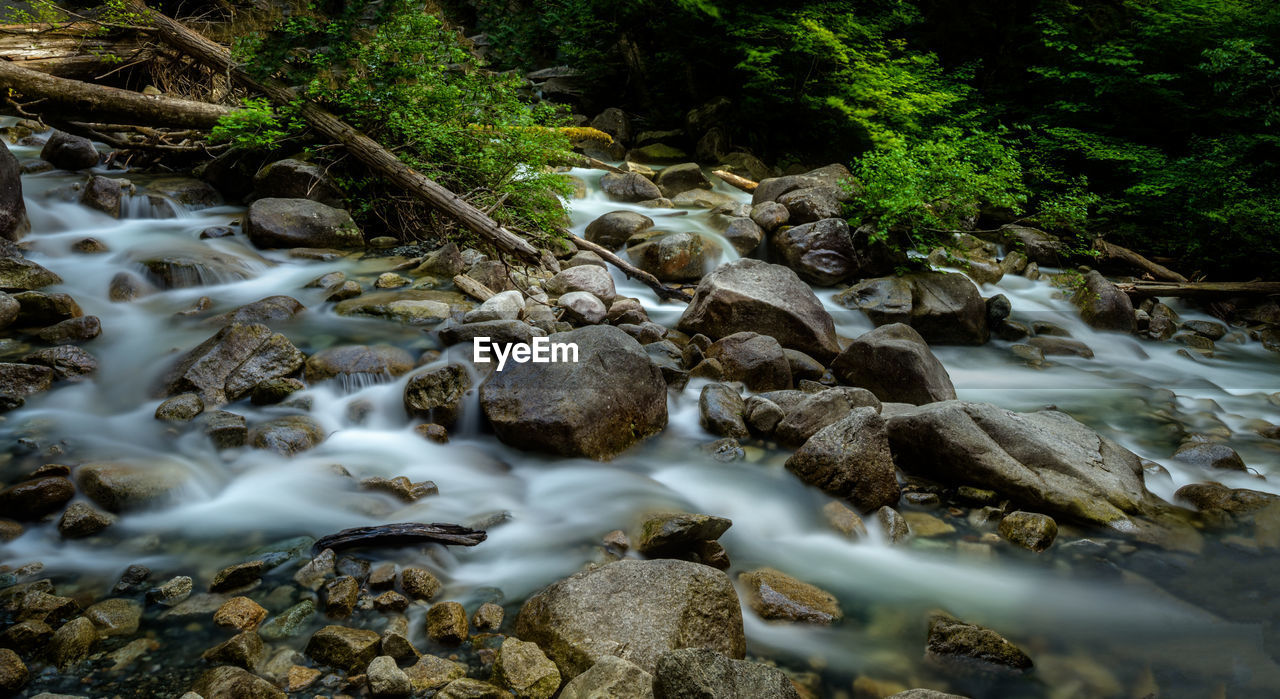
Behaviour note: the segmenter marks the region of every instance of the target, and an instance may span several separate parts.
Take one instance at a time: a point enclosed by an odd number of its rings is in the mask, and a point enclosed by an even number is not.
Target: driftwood
[[[1201,299],[1221,299],[1242,296],[1259,296],[1280,295],[1280,282],[1254,281],[1244,282],[1141,282],[1117,284],[1118,288],[1131,296],[1142,298],[1151,297],[1167,297]]]
[[[25,68],[16,63],[0,60],[0,86],[11,89],[31,103],[21,105],[22,111],[46,114],[68,121],[108,121],[134,125],[192,128],[211,128],[223,116],[235,110],[224,106],[163,96],[152,96],[117,88],[98,85],[49,75]]]
[[[1155,279],[1162,281],[1181,283],[1189,282],[1186,277],[1159,264],[1133,251],[1099,238],[1095,240],[1094,246],[1101,254],[1104,259],[1122,262],[1130,266],[1148,273]]]
[[[144,45],[134,33],[113,32],[103,36],[100,25],[87,22],[76,22],[63,25],[34,24],[0,25],[0,56],[25,68],[60,77],[82,79],[93,77],[117,68],[124,63],[145,56]]]
[[[713,174],[730,185],[742,191],[749,193],[753,193],[758,186],[757,182],[724,170],[714,170]]]
[[[625,175],[626,171],[619,167],[610,164],[604,161],[585,155],[578,155],[570,164],[579,167],[601,170]]]
[[[602,258],[619,269],[630,278],[636,279],[652,289],[660,299],[681,301],[686,303],[690,300],[688,296],[678,290],[665,285],[653,275],[638,268],[623,260],[611,251],[602,246],[566,232],[570,239],[579,249],[594,252]]]
[[[445,545],[475,546],[487,539],[487,532],[447,523],[436,523],[428,524],[412,522],[351,528],[318,539],[313,546],[313,552],[317,553],[327,549],[337,551],[350,548],[392,547],[435,543]]]
[[[393,153],[326,110],[309,102],[303,102],[299,110],[300,116],[316,131],[344,146],[348,152],[377,174],[436,209],[451,216],[466,228],[502,251],[523,258],[531,264],[539,264],[539,253],[531,244],[500,225],[486,214],[446,188],[404,164]],[[233,62],[227,49],[164,15],[150,10],[139,0],[133,0],[130,7],[144,15],[157,32],[160,39],[199,62],[230,76],[232,80],[251,90],[265,95],[277,104],[288,104],[297,100],[297,96],[291,89],[277,81],[261,82],[251,77]]]
[[[464,293],[483,302],[494,296],[496,293],[477,280],[465,274],[460,274],[453,277],[453,282],[458,289]]]

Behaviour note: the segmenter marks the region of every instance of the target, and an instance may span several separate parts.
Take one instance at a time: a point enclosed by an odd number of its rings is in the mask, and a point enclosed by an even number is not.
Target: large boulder
[[[877,511],[880,507],[896,505],[901,494],[884,421],[873,407],[852,409],[844,418],[823,428],[811,437],[787,460],[786,467],[806,482],[833,496],[845,499],[864,512]]]
[[[4,143],[0,141],[0,239],[16,240],[28,232],[30,227],[22,192],[21,169],[19,162]]]
[[[628,248],[627,254],[635,262],[636,266],[663,281],[695,281],[702,278],[710,258],[714,258],[717,249],[708,245],[702,236],[695,233],[678,232],[655,235],[644,242]]]
[[[963,274],[944,272],[923,272],[898,276],[869,279],[859,282],[837,296],[837,302],[849,308],[862,310],[875,324],[908,323],[929,343],[975,345],[988,342],[989,334],[986,304],[975,284]]]
[[[623,174],[615,173],[605,174],[600,181],[600,185],[607,197],[615,201],[628,202],[640,202],[660,198],[662,194],[659,187],[639,173],[632,172]]]
[[[61,278],[53,272],[36,263],[26,259],[16,245],[0,236],[0,291],[9,292],[18,292],[38,289],[63,282]]]
[[[42,149],[40,157],[58,168],[66,170],[81,170],[96,166],[101,156],[90,140],[82,137],[72,135],[61,131],[54,131],[47,141]]]
[[[264,381],[289,376],[304,364],[304,356],[284,335],[272,332],[267,326],[259,324],[231,324],[220,330],[213,336],[183,356],[168,373],[163,381],[164,393],[169,396],[187,392],[197,392],[207,406],[218,406],[237,399],[247,393],[256,385]]]
[[[842,210],[843,191],[833,186],[817,186],[796,189],[779,196],[776,202],[786,207],[789,213],[789,219],[794,225],[839,217]]]
[[[730,658],[708,649],[689,648],[670,651],[659,658],[652,694],[658,699],[682,699],[694,697],[701,699],[734,699],[749,697],[768,697],[772,699],[799,699],[800,695],[786,674],[775,666]]]
[[[633,236],[652,228],[654,222],[651,218],[636,212],[622,210],[605,213],[590,223],[585,230],[584,235],[585,239],[612,250],[620,248]]]
[[[807,281],[822,286],[833,286],[847,279],[855,273],[855,252],[848,224],[842,219],[832,218],[781,229],[772,238],[773,248],[785,263]]]
[[[81,491],[96,503],[110,512],[117,513],[161,506],[172,502],[180,490],[191,481],[191,472],[177,461],[153,460],[149,461],[115,462],[94,462],[82,464],[75,472],[76,479]]]
[[[547,281],[544,287],[546,291],[554,296],[558,296],[576,291],[582,291],[592,294],[607,305],[612,303],[617,295],[613,280],[607,270],[594,265],[583,265],[563,270]]]
[[[998,233],[999,240],[1014,250],[1022,253],[1029,261],[1041,266],[1062,267],[1067,257],[1066,247],[1056,236],[1031,227],[1016,225],[1006,225]]]
[[[840,352],[833,321],[811,289],[789,268],[751,259],[741,259],[721,266],[701,280],[692,300],[679,320],[679,329],[689,334],[702,333],[714,339],[726,337],[740,331],[751,331],[775,337],[784,347],[798,350],[824,361]]]
[[[147,280],[157,288],[170,289],[222,284],[251,278],[255,274],[245,259],[223,253],[214,248],[205,246],[175,247],[168,249],[148,249],[134,255],[133,259],[145,269]]]
[[[896,411],[886,419],[890,444],[899,467],[908,472],[934,478],[947,484],[975,486],[995,491],[1028,509],[1085,523],[1107,525],[1125,532],[1132,529],[1131,517],[1157,513],[1165,504],[1145,489],[1141,458],[1058,410],[1017,413],[984,403],[973,403],[950,400]]]
[[[324,169],[313,163],[291,158],[264,165],[255,175],[253,181],[255,195],[261,198],[309,199],[331,206],[341,206],[342,196],[337,185]]]
[[[760,180],[753,194],[752,205],[776,200],[789,192],[814,187],[839,187],[852,176],[847,168],[839,164],[833,164],[799,175],[791,175]]]
[[[421,417],[432,422],[448,427],[453,425],[461,414],[464,396],[471,386],[471,378],[465,367],[460,364],[449,364],[442,367],[425,371],[411,378],[404,388],[403,401],[406,412],[413,416]]]
[[[549,336],[550,344],[567,343],[577,347],[577,361],[508,364],[504,370],[492,373],[481,386],[480,398],[483,411],[501,441],[514,447],[606,460],[665,427],[667,420],[666,384],[659,368],[652,363],[640,343],[614,326],[591,326]]]
[[[718,360],[723,368],[723,378],[732,381],[742,381],[750,391],[767,391],[790,388],[792,380],[790,365],[784,350],[779,341],[771,336],[745,331],[730,335],[714,342],[706,351],[706,357]]]
[[[363,235],[347,212],[309,199],[293,198],[265,198],[252,202],[245,216],[243,229],[252,243],[260,248],[340,248],[363,245]]]
[[[570,679],[592,667],[601,657],[612,655],[627,660],[653,674],[663,653],[684,648],[706,648],[739,660],[745,654],[745,639],[739,598],[729,578],[722,572],[705,565],[670,559],[652,560],[623,560],[579,573],[555,583],[532,596],[523,606],[516,621],[516,634],[522,639],[537,643],[558,666],[563,677]]]
[[[47,366],[33,364],[0,362],[0,396],[5,396],[8,401],[18,397],[25,397],[48,390],[52,384],[55,375],[53,369]]]
[[[560,699],[609,699],[615,697],[622,699],[653,699],[653,676],[634,664],[616,656],[604,655],[588,670],[580,674],[565,685],[560,694]]]
[[[1074,296],[1075,303],[1080,306],[1082,319],[1093,328],[1131,333],[1135,330],[1135,318],[1133,306],[1128,296],[1094,269],[1085,275],[1083,285]]]
[[[910,403],[917,405],[938,401],[954,399],[956,395],[948,373],[939,360],[935,357],[922,337],[911,326],[895,323],[881,326],[854,339],[830,366],[833,374],[843,382],[871,390],[881,401]]]
[[[712,189],[712,183],[702,171],[701,167],[695,163],[684,163],[666,167],[657,173],[654,181],[664,197],[671,198],[692,189]]]

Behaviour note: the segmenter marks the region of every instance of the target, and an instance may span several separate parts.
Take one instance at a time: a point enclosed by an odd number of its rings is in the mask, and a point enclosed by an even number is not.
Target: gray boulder
[[[712,189],[712,183],[702,171],[701,167],[695,163],[682,163],[664,168],[657,173],[654,181],[664,197],[671,198],[691,189]]]
[[[774,337],[785,347],[801,351],[821,360],[828,360],[839,352],[833,321],[813,292],[793,271],[785,267],[751,259],[741,259],[719,267],[701,280],[692,300],[680,319],[678,329],[691,335],[701,333],[716,339],[726,337],[740,331],[752,331]]]
[[[612,303],[617,295],[613,280],[607,270],[593,265],[584,265],[563,270],[546,282],[545,287],[546,291],[554,296],[558,296],[576,291],[584,291],[593,295],[607,305]]]
[[[918,405],[938,401],[955,399],[956,395],[949,376],[940,361],[935,357],[922,337],[911,326],[895,323],[879,327],[854,339],[830,366],[833,374],[844,383],[868,389],[882,401],[910,403]]]
[[[737,391],[722,383],[711,383],[703,387],[699,399],[699,407],[700,423],[702,428],[715,435],[725,437],[740,438],[748,436],[749,432],[744,421],[745,403]]]
[[[874,511],[883,506],[896,506],[901,494],[884,421],[873,408],[855,408],[838,421],[820,430],[806,441],[786,462],[786,467],[806,482],[833,496],[845,499],[864,512]]]
[[[313,163],[291,158],[265,164],[255,175],[253,181],[254,191],[257,197],[264,198],[307,199],[340,208],[342,201],[342,195],[337,185],[324,169]]]
[[[309,199],[293,198],[265,198],[252,202],[245,216],[243,229],[252,243],[260,248],[339,248],[359,246],[363,244],[363,235],[347,212]]]
[[[348,383],[360,385],[365,381],[382,382],[405,374],[415,366],[413,356],[403,349],[388,345],[343,345],[324,349],[309,357],[304,364],[304,379],[309,383],[315,383],[337,377]]]
[[[789,212],[789,219],[792,224],[800,224],[839,217],[841,213],[843,194],[836,186],[817,186],[793,190],[778,197],[776,202],[784,206]]]
[[[862,280],[837,296],[836,300],[847,308],[862,310],[875,324],[908,323],[929,343],[973,345],[983,344],[989,340],[988,308],[976,285],[964,274],[943,272],[925,272]]]
[[[638,213],[624,210],[606,213],[589,223],[584,233],[585,239],[612,250],[620,249],[632,236],[645,231],[653,227],[654,221],[650,218]]]
[[[775,667],[764,664],[729,658],[715,651],[701,648],[689,648],[670,651],[661,656],[657,665],[653,694],[658,699],[684,699],[694,697],[701,699],[737,699],[741,697],[768,697],[772,699],[799,699],[800,695],[785,673]]]
[[[748,331],[733,334],[715,341],[706,351],[705,356],[719,361],[723,367],[725,380],[743,382],[750,391],[766,391],[790,388],[792,381],[790,365],[784,350],[778,340],[770,336]]]
[[[24,258],[18,247],[4,238],[0,236],[0,291],[9,292],[17,292],[34,290],[63,282],[58,275],[38,264]]]
[[[785,416],[776,424],[775,433],[780,443],[789,446],[800,446],[822,429],[842,419],[856,408],[870,408],[879,414],[882,402],[866,388],[836,387],[813,393],[796,392],[800,396],[790,403],[777,392],[764,394],[771,399],[777,397],[779,406],[785,406]]]
[[[662,193],[658,186],[640,174],[632,172],[623,174],[613,173],[605,174],[600,181],[600,185],[607,197],[615,201],[628,202],[637,202],[655,199],[662,197]]]
[[[61,131],[54,131],[45,144],[41,152],[41,158],[58,168],[66,170],[81,170],[96,166],[100,160],[100,155],[90,140],[82,137],[72,135]]]
[[[218,406],[237,399],[263,381],[285,377],[295,372],[303,365],[305,357],[284,335],[272,332],[267,326],[259,324],[231,324],[220,330],[213,336],[184,355],[167,374],[163,381],[164,395],[172,395],[188,392],[197,392],[208,407]]]
[[[421,417],[431,422],[449,427],[455,423],[460,415],[464,396],[471,385],[470,375],[462,365],[450,364],[445,366],[415,375],[406,385],[403,396],[403,400],[406,411],[413,416]]]
[[[1082,319],[1094,329],[1132,333],[1135,329],[1134,309],[1128,296],[1094,269],[1085,275],[1083,287],[1075,294],[1074,301],[1080,307]]]
[[[704,648],[741,659],[746,651],[740,602],[730,579],[722,572],[705,565],[670,559],[654,560],[623,560],[578,573],[555,583],[532,596],[521,609],[516,622],[516,634],[522,639],[537,643],[558,666],[563,677],[572,678],[588,670],[604,656],[616,655],[651,673],[656,670],[661,656],[668,651],[686,648]]]
[[[21,167],[18,161],[5,144],[0,141],[0,239],[17,240],[27,233],[30,227],[22,192]]]
[[[653,699],[653,676],[633,663],[613,655],[604,655],[589,669],[566,684],[559,695],[561,699]]]
[[[763,240],[766,232],[756,221],[748,217],[735,217],[730,219],[727,226],[721,233],[739,255],[748,255],[755,251]]]
[[[839,164],[832,164],[801,175],[793,175],[760,180],[751,200],[753,205],[771,201],[777,201],[782,195],[795,190],[821,186],[837,187],[845,180],[849,179],[851,175],[847,168]]]
[[[596,459],[609,459],[641,440],[664,429],[667,421],[667,392],[661,370],[652,363],[641,344],[614,326],[596,325],[550,336],[550,343],[570,343],[577,346],[577,361],[508,364],[503,371],[492,373],[481,386],[480,398],[483,411],[501,441],[514,447]]]
[[[641,243],[628,248],[627,255],[635,262],[636,266],[663,281],[695,281],[702,278],[710,261],[715,258],[718,249],[708,245],[701,235],[685,232],[657,234]]]

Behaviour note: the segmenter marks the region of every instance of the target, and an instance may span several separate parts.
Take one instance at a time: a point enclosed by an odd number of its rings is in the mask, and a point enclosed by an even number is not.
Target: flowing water
[[[714,439],[697,425],[698,382],[670,396],[670,421],[665,432],[608,463],[546,457],[508,449],[480,430],[474,393],[464,423],[443,446],[415,435],[400,398],[407,379],[322,384],[305,390],[313,415],[332,435],[321,445],[290,459],[251,449],[217,451],[196,425],[176,427],[154,420],[154,386],[172,358],[210,336],[217,328],[177,314],[208,295],[216,313],[275,294],[293,295],[309,310],[278,328],[307,354],[335,344],[389,342],[416,354],[435,347],[427,332],[387,321],[339,316],[307,282],[336,269],[365,284],[400,260],[355,256],[322,263],[254,249],[242,235],[202,241],[199,231],[236,222],[242,208],[131,205],[119,221],[49,194],[84,176],[50,171],[23,177],[32,228],[29,256],[66,280],[58,287],[102,320],[103,335],[86,346],[101,362],[95,379],[56,388],[6,416],[0,427],[10,451],[0,476],[8,480],[40,463],[119,459],[174,461],[190,476],[179,503],[165,509],[127,515],[98,538],[63,542],[52,523],[36,525],[0,550],[0,560],[14,567],[39,560],[60,591],[102,596],[127,564],[143,563],[161,580],[178,573],[206,582],[216,570],[297,536],[318,537],[350,526],[399,521],[487,523],[490,538],[474,549],[402,550],[393,560],[431,567],[445,584],[445,599],[505,602],[510,615],[528,594],[602,556],[599,539],[612,529],[631,529],[647,510],[675,508],[724,516],[734,523],[722,540],[738,572],[767,564],[818,585],[839,597],[847,618],[831,628],[765,623],[746,610],[749,654],[809,675],[822,695],[852,695],[852,681],[946,688],[994,696],[1140,696],[1158,686],[1161,696],[1269,696],[1280,690],[1280,670],[1264,645],[1277,620],[1275,558],[1215,540],[1200,557],[1134,548],[1127,542],[1064,526],[1054,549],[1039,555],[976,543],[981,533],[944,509],[931,511],[959,529],[955,535],[891,548],[876,535],[855,542],[832,531],[819,513],[827,498],[783,469],[786,453],[750,446],[746,462],[719,464],[697,447]],[[963,399],[987,401],[1018,410],[1055,405],[1169,471],[1148,481],[1152,490],[1168,500],[1179,486],[1209,477],[1169,459],[1183,433],[1224,435],[1259,475],[1213,473],[1228,485],[1277,492],[1277,447],[1250,430],[1258,419],[1280,424],[1278,356],[1235,332],[1210,359],[1180,356],[1175,345],[1092,331],[1051,283],[1009,276],[983,294],[1005,293],[1018,320],[1051,320],[1094,349],[1095,358],[1055,357],[1048,368],[1029,368],[998,339],[983,347],[936,347]],[[924,661],[925,616],[936,608],[996,629],[1029,651],[1037,672],[1005,683],[941,676]],[[107,300],[107,284],[120,271],[141,272],[139,260],[157,254],[207,257],[212,252],[225,263],[179,287],[123,304]],[[571,202],[574,232],[608,210],[632,209],[654,217],[660,227],[715,235],[707,212],[654,210],[607,201],[597,185],[601,172],[575,170],[588,184],[586,197]],[[358,478],[381,476],[435,481],[441,493],[409,505],[359,489],[332,468],[337,463]],[[146,674],[190,676],[191,669],[169,667],[164,658],[191,657],[214,643],[201,633],[176,631],[162,638],[173,654],[156,651]],[[683,306],[656,302],[648,289],[618,277],[619,293],[642,299],[654,320],[672,327]],[[872,328],[860,312],[840,308],[831,289],[818,289],[844,337]],[[292,410],[240,402],[228,407],[254,423]],[[71,244],[88,236],[110,249],[96,256],[71,251]],[[142,682],[138,674],[94,676],[118,689]],[[15,147],[19,159],[38,156],[34,147]],[[1208,317],[1190,308],[1176,308],[1184,319]],[[21,356],[25,349],[9,345],[4,356]],[[352,405],[369,406],[358,419]],[[720,261],[734,257],[726,243]]]

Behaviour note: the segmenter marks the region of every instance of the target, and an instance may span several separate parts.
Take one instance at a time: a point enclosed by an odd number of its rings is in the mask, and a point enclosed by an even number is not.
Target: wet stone
[[[445,686],[454,681],[465,677],[467,670],[465,665],[432,655],[424,655],[413,665],[405,668],[405,672],[410,678],[414,691],[423,691],[437,689]]]
[[[359,584],[353,576],[345,575],[329,581],[324,587],[326,604],[325,609],[326,615],[332,618],[341,619],[350,616],[353,611],[358,600],[359,592]]]
[[[399,697],[409,695],[413,690],[412,684],[408,675],[398,667],[394,658],[385,655],[374,658],[368,666],[366,672],[370,690],[375,697]]]
[[[1058,530],[1056,522],[1049,516],[1037,513],[1017,511],[1004,517],[1000,522],[998,529],[1000,536],[1014,544],[1037,553],[1048,549],[1055,540]]]
[[[264,620],[267,614],[267,610],[249,598],[241,596],[232,598],[223,604],[213,616],[213,620],[216,625],[243,631],[255,628]]]
[[[426,627],[428,636],[435,642],[447,645],[458,645],[467,639],[469,634],[468,623],[465,610],[460,603],[450,601],[435,604],[428,610],[426,618]]]
[[[910,535],[909,525],[899,512],[891,507],[883,505],[876,514],[882,530],[888,542],[892,544],[900,543],[906,540]]]
[[[801,622],[813,624],[828,625],[840,620],[843,616],[836,598],[828,592],[772,568],[762,568],[740,574],[739,581],[747,587],[747,604],[764,619]]]
[[[0,693],[7,695],[16,693],[27,684],[30,672],[17,653],[7,648],[0,648]]]
[[[244,446],[247,440],[248,430],[245,418],[237,414],[221,410],[215,410],[206,414],[204,418],[204,432],[218,449],[231,449]]]
[[[930,622],[926,651],[926,659],[946,669],[962,673],[975,672],[1022,674],[1032,668],[1032,660],[1018,647],[991,629],[963,622],[949,616],[938,614]]]
[[[47,652],[50,660],[54,666],[65,672],[86,659],[92,647],[99,640],[99,635],[93,623],[85,617],[77,617],[57,629],[52,635]]]
[[[232,665],[251,670],[259,664],[265,655],[265,648],[262,640],[258,634],[252,631],[245,631],[218,645],[206,651],[202,656],[207,661],[211,663]]]
[[[823,517],[831,527],[847,537],[857,539],[865,537],[867,533],[865,524],[859,514],[840,501],[832,501],[823,506],[822,511]]]
[[[441,585],[438,579],[427,570],[419,568],[406,568],[401,573],[401,585],[405,594],[412,598],[430,601],[441,590]]]
[[[373,604],[376,609],[383,612],[401,612],[407,609],[409,605],[409,600],[403,595],[392,590],[388,590],[380,594],[373,600]]]
[[[156,409],[154,417],[158,420],[176,422],[186,422],[192,420],[203,412],[205,406],[203,401],[197,393],[183,393],[163,401]]]
[[[294,581],[306,589],[318,590],[324,582],[325,578],[334,574],[335,570],[336,555],[332,549],[326,549],[299,569],[294,576]]]
[[[315,613],[315,603],[310,599],[304,600],[280,613],[258,629],[260,634],[264,639],[275,641],[295,636]]]
[[[364,670],[377,654],[381,638],[375,631],[331,625],[323,628],[314,633],[307,644],[305,654],[316,662],[351,672],[358,672]]]
[[[244,587],[258,581],[266,570],[266,564],[260,560],[256,560],[228,566],[216,573],[209,587],[211,592],[221,592],[233,590]]]
[[[142,606],[136,601],[116,598],[101,601],[91,606],[85,611],[85,615],[95,626],[101,636],[106,637],[122,635],[131,635],[138,630],[142,612]]]
[[[477,630],[484,631],[496,631],[500,629],[504,618],[504,610],[500,605],[490,602],[486,602],[480,606],[472,616],[472,624]]]
[[[555,664],[535,644],[508,637],[503,641],[494,664],[493,675],[494,684],[509,690],[517,697],[523,699],[550,699],[560,687],[561,676]]]

